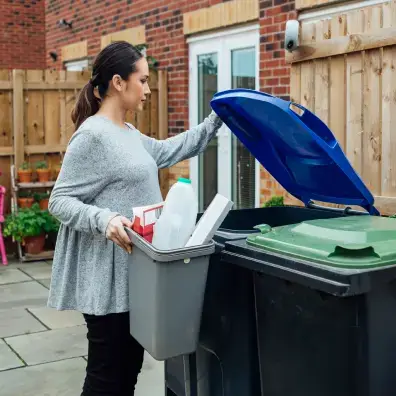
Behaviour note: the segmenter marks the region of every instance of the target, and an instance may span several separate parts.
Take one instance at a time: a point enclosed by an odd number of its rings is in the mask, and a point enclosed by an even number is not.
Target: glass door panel
[[[218,70],[217,53],[198,55],[197,64],[198,62],[198,123],[202,122],[211,112],[210,102],[217,90],[218,84]],[[200,210],[205,210],[208,206],[216,194],[218,189],[218,175],[217,171],[218,155],[218,138],[214,137],[203,154],[199,156],[199,204]]]
[[[232,156],[231,160],[232,168],[232,198],[235,204],[235,209],[251,208],[255,207],[255,200],[256,184],[255,179],[256,175],[255,164],[255,159],[250,153],[236,137],[235,135],[232,135]],[[239,88],[255,89],[256,85],[256,47],[233,50],[231,50],[231,89]]]

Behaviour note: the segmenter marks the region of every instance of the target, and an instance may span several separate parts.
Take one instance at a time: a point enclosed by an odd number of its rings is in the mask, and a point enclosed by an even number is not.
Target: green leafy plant
[[[31,168],[30,164],[26,161],[24,161],[19,168],[21,170],[30,170]]]
[[[33,196],[35,201],[38,202],[41,200],[46,199],[50,197],[50,193],[44,192],[46,193],[34,193],[34,195]]]
[[[45,221],[44,228],[44,230],[47,234],[52,233],[56,233],[59,231],[60,223],[55,217],[50,214],[48,210],[41,212],[42,217]]]
[[[264,207],[271,207],[280,206],[284,206],[284,197],[282,196],[272,196],[266,203],[265,201]]]
[[[33,195],[31,191],[29,190],[20,190],[18,194],[18,197],[21,198],[31,198]]]
[[[145,56],[147,61],[150,68],[157,69],[159,63],[157,59],[149,55],[145,55],[147,50],[148,46],[147,44],[141,44],[135,46],[138,51],[142,52]]]
[[[31,208],[21,208],[17,213],[13,213],[7,216],[5,220],[4,229],[4,236],[12,236],[15,240],[19,242],[23,242],[24,238],[31,236],[39,236],[45,232],[46,218],[43,216],[38,204],[34,204]]]
[[[46,161],[39,161],[35,163],[35,168],[38,169],[48,169],[48,165]]]

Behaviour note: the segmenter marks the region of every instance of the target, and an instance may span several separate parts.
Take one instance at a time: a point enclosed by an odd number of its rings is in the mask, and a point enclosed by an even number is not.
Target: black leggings
[[[89,344],[88,347],[88,359],[85,382],[83,388],[83,392],[81,396],[133,396],[136,383],[143,363],[144,349],[130,334],[129,329],[129,313],[121,313],[102,316],[84,315],[88,330],[87,336]]]

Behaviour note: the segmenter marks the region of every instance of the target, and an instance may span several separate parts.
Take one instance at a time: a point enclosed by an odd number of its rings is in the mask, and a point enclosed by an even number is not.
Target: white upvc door
[[[200,122],[211,112],[210,101],[216,92],[234,88],[241,88],[258,89],[259,83],[259,29],[256,25],[200,37],[189,39],[189,71],[190,75],[189,110],[190,126],[196,125]],[[198,194],[200,210],[205,210],[217,192],[233,200],[236,208],[254,207],[258,206],[260,193],[259,180],[259,167],[257,162],[224,124],[204,153],[190,161],[190,172],[193,185]]]

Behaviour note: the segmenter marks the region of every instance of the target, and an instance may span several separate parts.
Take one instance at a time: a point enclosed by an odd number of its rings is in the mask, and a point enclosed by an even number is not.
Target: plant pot
[[[18,179],[20,183],[27,183],[31,182],[32,176],[32,170],[20,170],[22,169],[18,170]]]
[[[39,205],[41,210],[48,210],[49,198],[44,198],[39,201]]]
[[[41,234],[43,235],[26,237],[24,239],[24,246],[26,253],[31,254],[37,254],[41,253],[44,249],[45,241],[45,234]]]
[[[32,197],[29,197],[25,198],[18,198],[18,206],[21,208],[28,208],[32,207],[32,206],[34,202],[34,198]]]
[[[38,177],[38,181],[42,183],[47,182],[49,181],[50,177],[50,170],[48,169],[38,169],[36,170]]]

